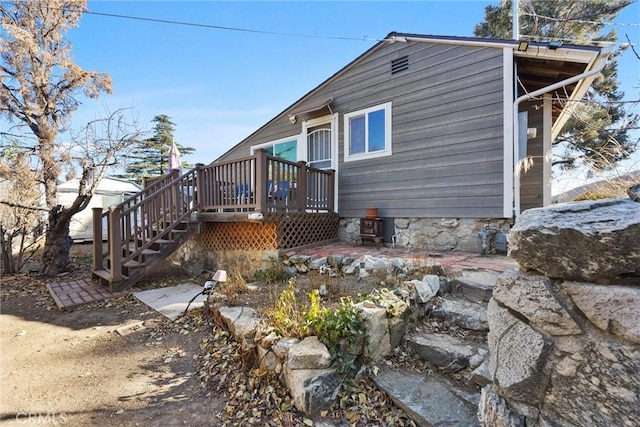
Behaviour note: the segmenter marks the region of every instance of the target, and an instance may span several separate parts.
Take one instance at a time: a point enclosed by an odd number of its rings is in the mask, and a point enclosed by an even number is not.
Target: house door
[[[307,128],[307,144],[308,162],[309,166],[320,169],[328,169],[332,168],[332,137],[331,122],[314,127]]]
[[[306,159],[309,166],[314,168],[323,170],[332,169],[336,171],[334,178],[334,204],[333,208],[337,213],[338,201],[338,178],[337,171],[338,167],[337,154],[337,128],[338,114],[332,115],[310,120],[303,123],[303,134],[306,138]],[[326,189],[322,188],[320,183],[313,184],[309,183],[310,186],[317,185],[316,193],[322,198],[320,195],[325,193]]]

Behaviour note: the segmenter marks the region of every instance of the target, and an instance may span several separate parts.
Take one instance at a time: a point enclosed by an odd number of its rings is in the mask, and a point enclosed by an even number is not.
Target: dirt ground
[[[42,281],[25,275],[0,279],[2,298],[0,309],[0,426],[45,425],[91,426],[218,425],[216,418],[223,405],[223,398],[207,395],[196,375],[197,357],[206,328],[170,321],[130,296],[80,307],[70,312],[59,312]]]
[[[221,425],[220,418],[227,399],[209,391],[198,377],[198,361],[203,355],[208,330],[198,313],[171,322],[133,297],[129,296],[79,307],[71,311],[60,312],[45,287],[46,279],[31,275],[0,278],[0,426],[44,425],[95,426],[126,426]],[[296,279],[296,294],[303,296],[324,284],[328,292],[326,303],[336,303],[341,296],[353,296],[373,290],[375,281],[349,281],[311,273]],[[263,282],[253,290],[236,295],[230,303],[234,305],[246,305],[262,310],[273,304],[280,292],[288,286],[286,282],[267,284]],[[189,278],[178,267],[167,265],[141,284],[142,289],[188,282],[200,284],[208,277]],[[71,276],[87,277],[90,259],[81,249],[73,254]]]

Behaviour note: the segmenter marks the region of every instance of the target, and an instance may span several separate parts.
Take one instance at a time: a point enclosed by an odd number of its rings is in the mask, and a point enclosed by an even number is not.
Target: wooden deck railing
[[[198,191],[201,211],[218,212],[243,212],[247,211],[266,212],[298,211],[303,212],[333,212],[334,200],[334,172],[308,167],[304,161],[292,162],[269,155],[265,150],[258,150],[255,155],[235,160],[198,167]]]

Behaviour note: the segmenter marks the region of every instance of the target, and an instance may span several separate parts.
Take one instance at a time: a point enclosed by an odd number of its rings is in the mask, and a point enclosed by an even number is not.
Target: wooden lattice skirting
[[[269,213],[265,215],[263,222],[208,222],[203,224],[199,238],[206,250],[262,250],[287,249],[309,245],[338,238],[339,218],[337,214],[325,213]]]
[[[273,213],[269,214],[266,220],[274,222],[277,226],[277,240],[279,249],[288,249],[312,244],[338,238],[339,218],[337,214],[314,214],[297,212],[295,213]]]

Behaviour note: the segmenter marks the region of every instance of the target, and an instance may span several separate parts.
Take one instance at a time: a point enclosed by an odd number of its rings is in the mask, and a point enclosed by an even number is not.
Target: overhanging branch
[[[2,204],[10,207],[26,209],[37,211],[41,211],[48,212],[49,210],[48,208],[40,206],[26,205],[14,202],[12,202],[4,200],[0,200],[0,204]]]

